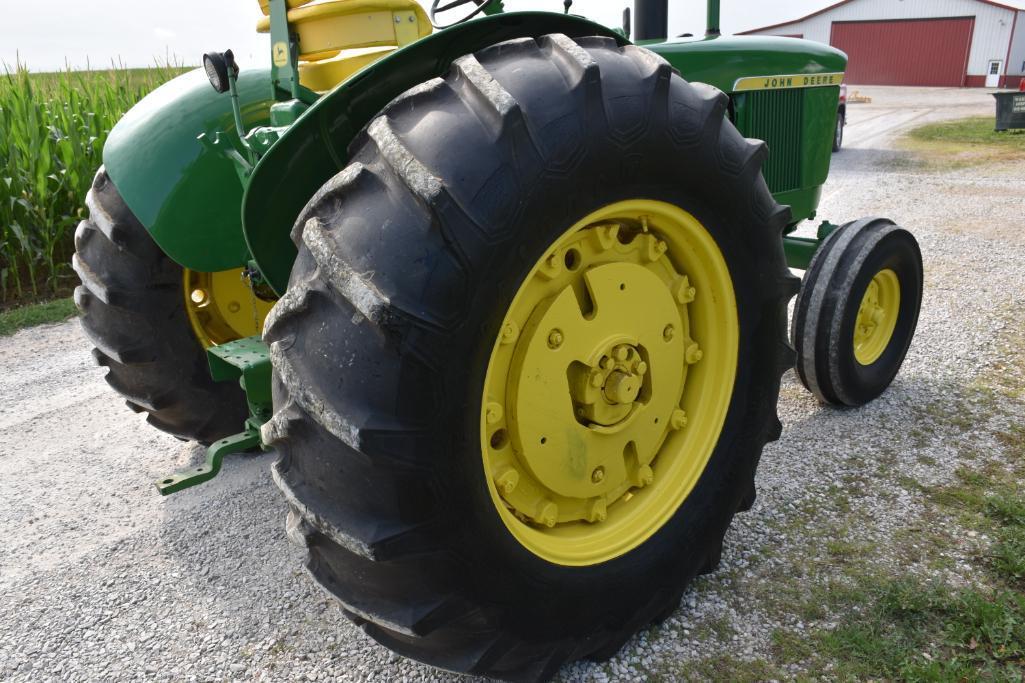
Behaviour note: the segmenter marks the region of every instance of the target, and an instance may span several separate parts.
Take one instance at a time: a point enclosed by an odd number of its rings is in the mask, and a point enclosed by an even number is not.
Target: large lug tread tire
[[[724,116],[727,98],[713,87],[685,83],[664,61],[646,50],[605,39],[551,36],[504,42],[455,62],[449,73],[400,95],[370,124],[350,147],[351,164],[316,193],[296,222],[292,235],[299,249],[288,290],[266,319],[265,338],[271,345],[275,415],[263,428],[263,439],[281,454],[273,473],[289,504],[287,535],[307,549],[307,570],[370,636],[397,652],[441,668],[511,680],[544,680],[568,660],[611,657],[636,631],[670,614],[692,577],[715,568],[732,515],[754,503],[754,472],[764,444],[780,436],[776,404],[781,374],[794,363],[786,328],[787,303],[799,286],[784,264],[781,236],[791,214],[774,202],[760,174],[765,145],[743,138]],[[512,293],[555,236],[601,205],[638,195],[666,200],[713,224],[736,284],[741,328],[739,378],[709,481],[683,505],[706,506],[705,524],[674,536],[662,531],[631,553],[591,567],[559,567],[530,554],[503,528],[483,482],[478,427],[484,367]]]
[[[923,292],[923,267],[920,249],[912,234],[887,219],[865,218],[845,224],[831,233],[817,250],[807,270],[794,308],[791,336],[798,355],[797,372],[804,386],[823,403],[841,406],[858,407],[877,397],[890,386],[906,356],[916,329]],[[860,304],[869,283],[877,272],[888,268],[895,272],[900,284],[900,307],[893,334],[881,356],[869,365],[861,365],[855,358],[853,335]]]
[[[86,198],[89,215],[76,229],[73,266],[81,281],[74,294],[84,331],[95,347],[93,353],[98,364],[107,368],[106,380],[136,412],[146,412],[150,424],[179,438],[210,442],[240,430],[247,415],[244,394],[236,383],[215,383],[210,376],[204,351],[192,332],[184,307],[182,269],[162,252],[125,203],[102,166]]]

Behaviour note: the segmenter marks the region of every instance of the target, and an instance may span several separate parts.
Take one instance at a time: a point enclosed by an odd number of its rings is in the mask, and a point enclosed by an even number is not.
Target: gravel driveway
[[[215,481],[165,499],[154,491],[152,480],[199,457],[199,449],[152,430],[107,387],[76,321],[0,338],[0,674],[0,680],[450,680],[450,676],[393,655],[361,634],[300,570],[301,553],[284,538],[285,507],[268,473],[274,454],[230,458]],[[906,546],[923,519],[924,502],[908,481],[926,484],[951,480],[969,445],[998,452],[995,431],[1025,415],[1021,404],[983,402],[975,389],[992,377],[1025,319],[1025,203],[1021,186],[1025,165],[984,167],[940,173],[903,162],[907,154],[892,150],[894,135],[923,121],[992,112],[992,99],[982,91],[856,88],[874,101],[849,107],[845,149],[836,156],[819,215],[840,222],[866,215],[888,215],[917,233],[926,259],[926,294],[918,335],[896,384],[881,398],[863,409],[841,411],[820,407],[788,372],[779,403],[784,437],[765,451],[759,472],[757,505],[739,518],[727,536],[721,569],[697,582],[668,622],[640,634],[611,662],[573,664],[559,674],[566,681],[702,678],[725,652],[743,663],[773,656],[772,633],[800,634],[812,626],[772,597],[783,587],[810,589],[842,570],[822,561],[827,540],[841,538],[863,551],[856,561],[894,571],[938,574],[954,584],[977,581],[970,557],[979,540],[968,537],[946,550],[952,559],[941,568],[917,562]]]

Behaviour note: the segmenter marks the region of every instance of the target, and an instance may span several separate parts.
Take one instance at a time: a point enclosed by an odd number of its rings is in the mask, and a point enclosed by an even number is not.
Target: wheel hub
[[[622,422],[633,410],[645,386],[647,363],[639,347],[628,344],[616,344],[602,353],[599,361],[591,365],[576,362],[568,368],[569,386],[577,421],[585,427],[592,424],[610,427]],[[650,381],[646,387],[650,394]]]
[[[244,269],[239,268],[230,270],[208,273],[185,269],[183,277],[185,308],[193,331],[198,341],[206,348],[242,338],[261,334],[264,320],[275,302],[262,293],[258,293],[246,276]]]
[[[671,206],[692,224],[696,236],[691,251],[696,267],[674,257],[687,251],[680,235],[667,220],[654,223],[654,213],[629,211],[617,220],[593,220],[570,231],[551,247],[522,285],[500,329],[485,383],[482,431],[485,467],[496,504],[516,536],[537,541],[537,549],[570,564],[580,561],[576,552],[559,546],[578,546],[581,553],[599,556],[652,532],[686,495],[708,458],[728,402],[715,392],[731,391],[737,346],[730,328],[716,329],[715,306],[732,300],[732,285],[716,245],[695,220]],[[690,410],[711,414],[709,428],[687,428]],[[721,346],[709,369],[699,342]],[[623,204],[652,208],[669,206],[640,200]],[[694,326],[695,314],[707,330],[707,342]],[[728,308],[725,323],[735,325],[735,309]],[[698,394],[712,400],[699,409]],[[692,273],[697,271],[709,286],[705,289]],[[609,543],[597,540],[593,533],[608,535]],[[713,250],[704,261],[700,249]],[[702,385],[720,379],[713,389]]]
[[[885,350],[893,334],[899,310],[900,290],[899,281],[894,270],[884,269],[875,275],[868,285],[859,307],[856,320],[853,343],[856,360],[863,365],[870,365],[876,361]]]

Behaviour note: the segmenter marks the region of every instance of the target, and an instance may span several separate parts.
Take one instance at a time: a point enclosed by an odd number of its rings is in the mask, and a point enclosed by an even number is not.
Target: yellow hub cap
[[[507,312],[490,358],[484,389],[481,418],[482,454],[492,498],[507,528],[520,543],[540,557],[561,565],[588,565],[606,561],[631,550],[655,533],[676,511],[695,486],[717,442],[731,398],[737,362],[738,322],[731,276],[716,242],[696,218],[674,206],[649,199],[614,203],[587,216],[559,238],[526,277]]]
[[[862,365],[871,365],[882,355],[889,343],[897,322],[900,302],[900,285],[896,273],[890,269],[884,269],[877,273],[870,282],[860,304],[854,334],[854,352],[856,360]]]
[[[264,320],[274,302],[260,297],[255,294],[242,268],[210,273],[199,272],[185,269],[183,279],[186,310],[192,330],[204,348],[241,338],[261,334]]]

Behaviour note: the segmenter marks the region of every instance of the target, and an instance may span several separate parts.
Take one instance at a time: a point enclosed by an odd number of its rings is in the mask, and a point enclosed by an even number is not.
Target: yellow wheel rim
[[[185,269],[183,278],[185,306],[191,327],[196,337],[205,348],[242,338],[261,334],[264,320],[274,302],[263,299],[254,293],[242,268],[210,273],[201,272]]]
[[[488,364],[480,419],[481,449],[491,497],[505,526],[526,549],[555,564],[576,566],[596,564],[623,555],[649,538],[668,521],[696,485],[717,443],[732,396],[737,362],[739,326],[730,270],[713,238],[694,216],[668,203],[639,199],[614,203],[585,217],[555,241],[520,286],[505,317]]]
[[[870,282],[860,303],[854,334],[854,352],[856,360],[862,365],[871,365],[882,355],[891,340],[898,318],[900,303],[900,285],[896,273],[890,269],[884,269],[877,273]]]

